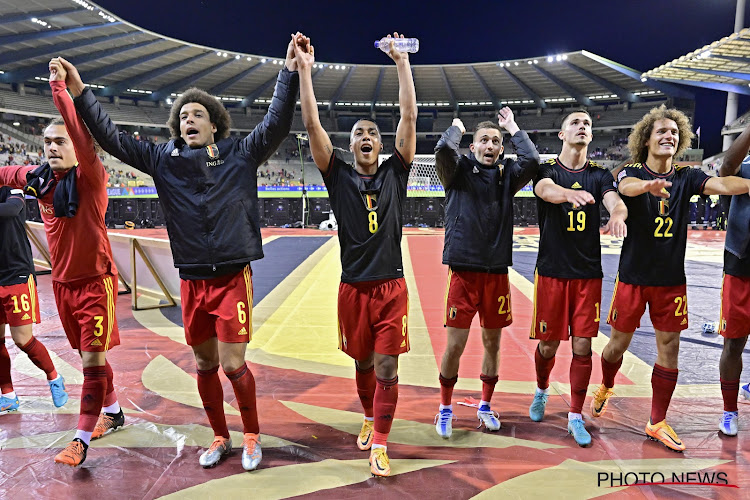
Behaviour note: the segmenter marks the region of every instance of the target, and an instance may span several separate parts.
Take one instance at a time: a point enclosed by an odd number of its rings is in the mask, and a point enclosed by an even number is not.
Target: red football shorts
[[[446,293],[445,316],[445,326],[465,329],[469,329],[473,318],[478,311],[481,327],[488,329],[495,329],[507,327],[512,323],[511,298],[508,275],[468,271],[455,271],[449,267],[448,281]]]
[[[249,265],[238,273],[205,280],[181,280],[180,286],[182,315],[187,344],[191,346],[197,346],[214,337],[224,343],[248,343],[252,336],[252,308],[253,300],[252,271]]]
[[[635,331],[640,325],[640,320],[648,303],[651,321],[655,329],[667,332],[678,332],[688,328],[688,312],[686,288],[685,284],[674,286],[646,286],[621,283],[618,278],[615,284],[612,301],[607,321],[610,325],[621,332],[630,333]]]
[[[53,281],[53,290],[57,307],[62,325],[71,346],[75,349],[87,352],[104,352],[120,344],[119,334],[115,311],[118,284],[116,275],[103,275],[98,277],[65,283]]]
[[[339,348],[355,360],[366,360],[373,352],[389,355],[399,355],[409,351],[408,324],[408,292],[404,278],[353,283],[340,283],[338,298]]]
[[[719,325],[719,333],[726,338],[741,338],[750,335],[750,277],[738,277],[726,274],[723,278],[721,298],[721,315]]]
[[[602,278],[588,279],[564,279],[535,275],[534,300],[534,310],[530,334],[530,338],[547,341],[568,340],[570,336],[583,337],[597,337],[600,319],[600,307],[602,283]]]
[[[14,285],[4,286],[0,286],[0,325],[8,324],[13,327],[27,325],[34,323],[40,323],[40,311],[35,279],[33,275],[29,275],[27,282]]]

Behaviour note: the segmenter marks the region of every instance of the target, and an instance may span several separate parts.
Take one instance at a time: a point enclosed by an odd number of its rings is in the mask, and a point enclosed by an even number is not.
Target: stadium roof
[[[717,90],[750,95],[750,28],[746,28],[680,57],[672,61],[644,73],[641,79],[647,79],[645,83],[649,83],[653,80],[683,84]]]
[[[162,36],[129,23],[91,2],[80,0],[0,0],[0,82],[12,84],[40,84],[48,77],[47,63],[52,56],[63,55],[77,66],[84,80],[97,94],[167,102],[189,87],[196,86],[222,98],[227,105],[261,106],[269,101],[282,58],[265,55],[240,53],[226,49],[206,47]],[[640,72],[584,50],[524,59],[449,65],[412,65],[420,108],[447,109],[495,108],[505,104],[524,107],[545,107],[576,103],[585,106],[623,101],[633,102],[666,96],[694,99],[690,92],[671,84],[652,80],[642,82]],[[398,104],[398,86],[395,65],[349,64],[324,61],[317,64],[313,78],[319,106],[330,109],[365,108],[386,110]]]

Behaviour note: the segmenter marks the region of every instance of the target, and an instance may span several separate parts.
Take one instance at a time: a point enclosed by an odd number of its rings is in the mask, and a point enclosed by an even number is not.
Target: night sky
[[[97,0],[98,4],[129,22],[160,34],[211,47],[282,58],[291,33],[300,31],[311,37],[319,61],[342,63],[384,64],[388,57],[372,47],[373,41],[395,30],[420,39],[420,52],[411,56],[412,64],[466,63],[538,56],[585,49],[641,71],[646,71],[728,35],[733,31],[736,0],[629,0],[568,2],[539,0],[466,2],[388,1],[366,2],[321,1],[161,0]],[[701,126],[702,144],[708,157],[721,149],[720,129],[723,124],[726,94],[689,87],[697,96],[695,126]],[[740,100],[740,114],[747,110],[750,100]]]

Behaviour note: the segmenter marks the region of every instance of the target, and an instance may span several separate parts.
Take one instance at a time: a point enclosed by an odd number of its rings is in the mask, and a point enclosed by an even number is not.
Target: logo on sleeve
[[[627,177],[627,172],[623,169],[618,173],[617,180],[619,183],[623,178]]]

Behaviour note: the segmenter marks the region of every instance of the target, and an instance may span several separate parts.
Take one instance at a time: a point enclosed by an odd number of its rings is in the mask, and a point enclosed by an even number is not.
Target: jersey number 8
[[[368,213],[368,219],[369,223],[368,226],[369,232],[373,234],[377,232],[378,228],[378,221],[377,212],[373,211],[372,211]]]

